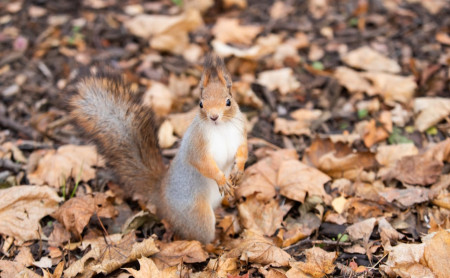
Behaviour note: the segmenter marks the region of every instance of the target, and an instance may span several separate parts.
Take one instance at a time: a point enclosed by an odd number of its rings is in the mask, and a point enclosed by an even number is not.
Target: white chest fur
[[[233,120],[228,122],[221,123],[216,125],[213,124],[209,130],[208,135],[208,140],[209,144],[208,148],[210,153],[213,157],[219,168],[227,175],[228,175],[232,167],[237,150],[243,141],[243,122],[238,119]]]

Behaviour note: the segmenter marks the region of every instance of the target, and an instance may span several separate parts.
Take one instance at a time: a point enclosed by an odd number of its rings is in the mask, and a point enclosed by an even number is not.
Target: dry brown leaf
[[[247,0],[222,0],[222,2],[225,8],[237,7],[241,9],[245,9],[246,8],[248,4],[247,5]]]
[[[323,17],[328,11],[329,7],[328,6],[328,1],[326,0],[308,0],[308,10],[312,15],[315,19],[319,19]]]
[[[384,217],[377,219],[378,225],[378,231],[380,235],[382,243],[385,247],[388,242],[390,245],[390,242],[395,242],[395,243],[400,239],[404,237],[404,235],[398,232],[391,225]]]
[[[443,10],[444,9],[449,6],[448,1],[444,0],[427,0],[423,1],[416,1],[421,3],[423,7],[427,9],[431,14],[436,14]],[[407,0],[411,2],[413,0]]]
[[[389,145],[379,146],[377,150],[376,159],[379,164],[385,166],[390,166],[394,165],[396,161],[404,157],[405,156],[409,156],[418,154],[418,150],[413,143],[408,143],[404,144]]]
[[[42,277],[31,270],[25,267],[23,264],[16,262],[4,260],[0,260],[0,271],[1,277],[16,277],[37,278],[42,278]]]
[[[47,151],[44,157],[40,159],[35,169],[29,169],[28,176],[30,183],[39,185],[46,184],[58,188],[65,182],[65,180],[71,177],[78,181],[87,181],[95,178],[95,167],[100,167],[104,165],[104,163],[94,146],[86,146],[66,145],[54,150]]]
[[[286,218],[286,231],[283,235],[283,242],[282,247],[287,247],[309,236],[316,230],[320,227],[322,221],[315,214],[311,213],[307,213],[303,215],[298,219],[294,219],[290,217]]]
[[[161,125],[159,128],[158,132],[158,136],[159,146],[162,148],[169,148],[177,141],[177,137],[173,136],[174,130],[174,129],[170,121],[169,120],[165,120]]]
[[[69,231],[80,237],[84,228],[88,223],[91,217],[95,214],[100,217],[111,218],[118,214],[113,206],[110,198],[105,193],[96,193],[87,195],[80,197],[76,197],[69,200],[62,205],[52,216],[60,222]]]
[[[435,37],[437,41],[443,44],[450,45],[450,37],[447,33],[443,32],[438,32]]]
[[[281,194],[289,198],[303,203],[307,192],[309,196],[318,195],[324,200],[324,202],[329,204],[331,201],[331,197],[324,191],[324,184],[331,180],[330,177],[320,171],[297,160],[290,160],[282,162],[280,166],[277,183],[280,187],[280,194]]]
[[[218,226],[223,229],[224,233],[229,236],[233,235],[238,234],[241,230],[239,223],[238,217],[234,215],[226,215],[219,221]]]
[[[291,68],[281,68],[283,69],[272,70],[266,71],[259,73],[257,81],[260,84],[266,86],[270,90],[279,90],[280,94],[285,95],[296,90],[300,88],[300,84],[295,77]]]
[[[277,200],[271,199],[268,203],[262,202],[257,199],[253,196],[249,196],[246,201],[238,205],[238,209],[241,223],[247,229],[251,229],[259,232],[263,234],[268,236],[272,236],[281,226],[283,219],[284,213],[281,209],[279,205]]]
[[[137,270],[130,268],[123,268],[126,270],[136,278],[144,278],[148,277],[157,278],[175,278],[180,277],[180,273],[178,273],[177,267],[173,267],[167,268],[161,271],[159,270],[155,264],[150,258],[142,257],[138,259],[138,260],[140,268],[141,269]]]
[[[283,149],[276,151],[271,151],[267,157],[258,161],[258,162],[246,169],[240,186],[236,190],[236,197],[247,197],[256,194],[257,199],[268,202],[276,195],[275,186],[277,183],[278,170],[281,163],[285,160],[294,159],[298,159],[298,155],[294,149]]]
[[[203,21],[199,11],[194,9],[189,9],[183,14],[174,16],[141,14],[127,21],[125,25],[133,35],[146,39],[150,39],[150,46],[155,49],[158,50],[166,51],[177,54],[182,54],[189,44],[189,40],[188,33],[202,25]]]
[[[313,122],[317,120],[322,116],[323,112],[321,110],[299,109],[290,113],[290,115],[294,120],[289,120],[281,118],[276,118],[274,125],[274,132],[280,132],[285,135],[303,135],[301,134],[310,135],[310,127]]]
[[[380,72],[399,73],[401,70],[400,65],[395,61],[386,57],[367,46],[364,46],[349,52],[342,57],[343,62],[352,67],[359,69],[376,72]]]
[[[274,53],[279,45],[281,44],[282,40],[281,36],[276,34],[270,34],[265,37],[261,37],[257,38],[256,43],[250,47],[245,49],[230,46],[218,40],[212,40],[211,44],[214,50],[218,55],[223,57],[234,56],[255,61],[267,55]]]
[[[392,126],[391,115],[389,111],[383,111],[380,115],[378,120],[373,119],[366,125],[363,137],[364,143],[369,148],[375,144],[384,140],[388,138],[390,133],[392,132]]]
[[[294,11],[293,7],[289,4],[283,1],[275,1],[275,3],[271,6],[270,11],[270,17],[275,20],[278,19],[287,17],[290,13]]]
[[[382,178],[386,180],[389,179],[396,179],[404,183],[409,184],[426,185],[431,184],[436,182],[440,175],[443,167],[443,163],[433,158],[428,157],[424,155],[415,155],[411,156],[406,156],[396,161],[395,166],[391,168],[387,172],[383,174]]]
[[[207,271],[210,271],[209,272],[205,278],[208,277],[231,277],[228,275],[238,275],[240,271],[238,267],[237,260],[236,258],[226,258],[223,256],[221,256],[217,259],[210,259],[207,266]]]
[[[212,30],[212,34],[214,34],[215,38],[220,41],[224,43],[235,43],[239,44],[250,45],[255,37],[262,31],[262,26],[253,26],[249,25],[245,26],[239,24],[239,19],[235,18],[226,18],[222,17],[217,20],[215,25]]]
[[[245,230],[242,235],[243,237],[242,239],[238,239],[234,241],[235,247],[230,252],[225,255],[226,258],[235,258],[239,257],[243,261],[247,261],[254,263],[265,265],[270,265],[276,267],[285,266],[289,265],[289,261],[291,256],[283,250],[278,247],[271,241],[255,231]]]
[[[214,1],[212,0],[184,0],[182,5],[184,10],[188,10],[193,9],[200,11],[202,13],[206,12],[208,9],[214,5]]]
[[[164,268],[178,265],[182,262],[187,263],[193,263],[204,262],[208,257],[207,251],[204,251],[199,241],[187,241],[183,240],[181,241],[176,241],[168,243],[159,242],[158,244],[161,251],[154,256],[152,258],[156,264],[160,269],[164,269]]]
[[[168,119],[171,123],[174,129],[175,134],[180,137],[182,137],[194,119],[198,112],[198,108],[196,108],[184,113],[179,113],[169,114]]]
[[[400,244],[394,247],[389,250],[389,257],[384,267],[402,277],[433,277],[442,278],[450,276],[450,271],[448,267],[448,262],[450,259],[450,231],[446,230],[442,230],[428,235],[421,239],[423,243],[419,244]]]
[[[284,135],[310,135],[311,133],[310,128],[309,130],[309,125],[305,125],[305,123],[299,121],[293,120],[289,120],[282,118],[276,118],[274,124],[274,132],[276,133],[280,133]]]
[[[371,89],[368,93],[371,95],[379,94],[384,100],[387,104],[395,105],[395,101],[402,103],[407,104],[413,99],[414,93],[417,88],[417,84],[414,79],[414,76],[400,76],[387,73],[377,72],[367,72],[362,74],[363,76],[371,81],[373,85]]]
[[[172,93],[167,86],[161,83],[157,82],[152,82],[151,86],[145,93],[143,97],[143,104],[152,107],[153,111],[159,116],[166,116],[171,110],[173,102],[174,97]]]
[[[136,237],[134,233],[125,234],[119,241],[112,240],[112,236],[101,237],[97,239],[98,244],[91,245],[91,250],[84,255],[83,257],[72,264],[64,271],[64,277],[72,278],[78,275],[82,275],[82,277],[91,277],[95,274],[102,273],[107,274],[119,268],[126,263],[134,261],[139,258],[151,256],[159,251],[155,244],[154,238],[152,237],[148,238],[141,242],[136,242]]]
[[[371,234],[376,223],[376,219],[374,218],[370,218],[365,220],[364,220],[347,227],[346,231],[349,235],[351,240],[354,241],[361,241],[365,244],[367,244],[369,240]]]
[[[367,170],[376,166],[375,154],[367,152],[355,152],[347,145],[340,142],[334,143],[329,139],[324,139],[316,138],[312,143],[309,148],[306,149],[303,162],[307,164],[315,167],[326,174],[334,178],[341,178],[343,177],[352,180],[356,178],[361,172],[362,169]]]
[[[429,189],[425,188],[409,186],[405,189],[385,188],[382,192],[378,193],[387,201],[391,203],[395,201],[399,204],[404,208],[408,208],[415,204],[422,203],[428,201],[430,192]]]
[[[371,88],[371,84],[363,77],[361,73],[353,70],[347,67],[342,66],[335,69],[334,76],[342,86],[343,86],[351,93],[360,93],[369,92]]]
[[[320,278],[332,273],[335,267],[334,262],[337,256],[336,252],[328,252],[318,247],[313,247],[305,251],[306,258],[306,262],[291,262],[291,269],[286,273],[287,277],[296,277],[292,274],[300,275],[298,277],[309,277]]]
[[[10,188],[0,190],[0,234],[11,236],[20,241],[24,241],[42,238],[42,230],[39,222],[41,218],[54,212],[58,207],[59,202],[62,200],[57,194],[54,189],[46,186],[15,186]]]
[[[30,266],[33,264],[34,260],[33,255],[32,255],[29,247],[23,246],[19,248],[19,252],[15,258],[14,257],[14,261],[20,263],[26,267]]]
[[[70,240],[71,236],[70,232],[69,232],[65,229],[63,225],[58,222],[54,222],[53,226],[53,230],[48,239],[49,246],[53,247],[57,247],[61,246],[65,243],[66,243]]]
[[[445,118],[450,115],[450,99],[446,98],[439,98],[425,97],[423,98],[416,98],[414,101],[414,113],[418,114],[415,120],[415,126],[418,130],[422,132],[435,125]]]

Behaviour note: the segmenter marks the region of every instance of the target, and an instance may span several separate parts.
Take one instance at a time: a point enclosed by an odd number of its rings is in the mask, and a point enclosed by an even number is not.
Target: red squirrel
[[[232,82],[221,58],[213,56],[206,56],[203,73],[200,82],[201,91],[198,112],[182,139],[180,147],[168,170],[164,165],[158,142],[154,113],[150,107],[142,105],[141,101],[130,90],[129,86],[119,79],[110,77],[85,77],[78,83],[77,92],[70,100],[71,114],[76,124],[93,140],[108,163],[118,176],[126,191],[132,194],[145,195],[148,202],[155,206],[159,217],[166,220],[175,233],[183,238],[197,240],[205,244],[211,242],[215,235],[215,218],[214,209],[220,205],[224,193],[232,194],[235,184],[243,173],[248,151],[245,119],[231,93]]]

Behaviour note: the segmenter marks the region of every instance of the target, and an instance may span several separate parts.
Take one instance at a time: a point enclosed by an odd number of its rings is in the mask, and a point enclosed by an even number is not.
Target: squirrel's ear
[[[205,88],[210,81],[214,81],[217,79],[224,85],[229,89],[232,87],[232,82],[224,63],[222,59],[218,56],[213,55],[209,54],[205,57],[204,68],[200,84],[200,89]]]

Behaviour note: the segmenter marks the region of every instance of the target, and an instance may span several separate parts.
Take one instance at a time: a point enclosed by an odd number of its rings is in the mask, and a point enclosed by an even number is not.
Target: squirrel
[[[206,245],[215,239],[215,218],[214,209],[220,205],[224,193],[233,194],[233,190],[243,173],[248,154],[245,118],[231,92],[232,82],[221,57],[209,55],[205,58],[204,68],[200,82],[200,94],[199,111],[183,137],[178,151],[168,168],[164,164],[158,141],[155,115],[151,108],[143,105],[140,99],[121,78],[96,75],[82,78],[77,85],[77,92],[69,99],[70,113],[75,122],[94,142],[108,164],[119,178],[120,182],[131,196],[146,196],[142,200],[155,206],[157,216],[167,221],[171,230],[181,238],[197,240]]]

